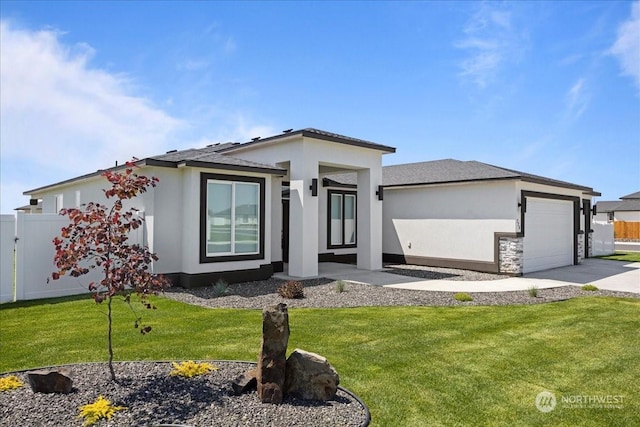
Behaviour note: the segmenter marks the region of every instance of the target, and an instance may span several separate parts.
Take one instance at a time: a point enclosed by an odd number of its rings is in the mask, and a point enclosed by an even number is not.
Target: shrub
[[[84,426],[92,425],[102,418],[110,419],[116,411],[126,409],[125,407],[117,406],[113,406],[110,401],[101,396],[93,403],[84,405],[80,407],[80,413],[78,418],[85,418]]]
[[[587,291],[596,291],[600,289],[595,286],[596,285],[588,284],[587,284],[582,287],[582,290]]]
[[[0,379],[0,392],[16,389],[23,386],[24,385],[22,381],[17,377],[15,375],[11,375],[1,378]]]
[[[345,291],[345,282],[342,280],[340,280],[336,282],[335,288],[336,292],[341,293]]]
[[[173,369],[170,373],[170,376],[181,376],[186,378],[190,378],[208,373],[212,371],[216,371],[219,369],[218,367],[206,362],[200,363],[189,360],[190,361],[183,362],[179,364],[172,361]]]
[[[304,294],[303,287],[302,283],[297,281],[288,281],[277,289],[278,294],[283,298],[292,299],[297,299],[304,298]]]
[[[534,298],[538,296],[538,289],[536,286],[532,286],[528,288],[528,290],[529,296],[534,297]]]
[[[215,282],[215,284],[213,287],[213,292],[215,296],[216,297],[220,297],[224,295],[228,292],[228,284],[224,279],[220,279]]]
[[[472,296],[465,292],[455,293],[454,298],[455,300],[463,302],[473,301],[473,300]]]

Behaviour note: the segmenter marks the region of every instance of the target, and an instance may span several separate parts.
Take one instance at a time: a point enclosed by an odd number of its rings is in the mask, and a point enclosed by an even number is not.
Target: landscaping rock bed
[[[106,363],[66,365],[72,371],[73,389],[70,394],[53,394],[33,393],[28,384],[26,371],[15,374],[26,384],[21,388],[0,393],[0,425],[13,426],[82,426],[83,420],[78,417],[80,406],[94,402],[101,394],[114,405],[127,407],[116,412],[109,421],[103,419],[94,425],[99,427],[112,426],[157,426],[163,424],[203,426],[361,426],[368,421],[368,411],[362,403],[345,389],[339,388],[335,399],[327,402],[307,401],[287,396],[281,405],[262,404],[254,392],[235,396],[230,384],[233,379],[256,365],[248,362],[213,362],[220,370],[198,377],[188,378],[168,376],[173,366],[168,362],[121,362],[114,364],[119,383],[110,380]]]
[[[301,281],[304,287],[304,298],[296,299],[285,299],[278,295],[277,290],[286,280],[272,278],[268,280],[233,284],[229,285],[225,294],[219,296],[212,287],[206,287],[193,289],[169,288],[164,295],[174,300],[210,308],[232,308],[261,309],[266,306],[284,303],[290,308],[339,308],[373,306],[448,306],[532,304],[559,301],[582,296],[610,296],[640,298],[639,294],[603,290],[593,291],[584,291],[578,286],[571,285],[555,288],[537,290],[537,297],[530,296],[528,290],[503,292],[469,292],[473,300],[466,303],[454,299],[455,292],[447,292],[399,289],[344,281],[344,290],[339,292],[337,282],[330,279],[322,278]]]

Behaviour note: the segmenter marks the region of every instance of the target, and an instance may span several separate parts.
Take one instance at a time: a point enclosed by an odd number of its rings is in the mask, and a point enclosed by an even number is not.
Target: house
[[[174,151],[136,161],[143,174],[159,177],[159,187],[138,197],[133,203],[146,216],[144,241],[161,259],[153,266],[155,271],[166,275],[184,288],[211,284],[221,277],[230,282],[264,279],[288,267],[289,276],[317,277],[319,261],[353,261],[360,269],[379,270],[385,261],[446,266],[513,274],[578,263],[589,253],[591,198],[598,194],[590,188],[479,163],[448,160],[382,167],[382,155],[396,152],[394,147],[314,129],[308,128],[246,142],[209,145],[203,148]],[[100,200],[105,182],[97,172],[24,192],[34,201],[41,200],[43,213],[56,213],[62,208]]]
[[[640,222],[640,191],[621,197],[619,201],[599,201],[596,205],[597,214],[594,218],[598,221],[603,221],[612,222],[616,221],[635,222]]]
[[[597,213],[594,219],[599,222],[606,222],[614,224],[614,235],[617,240],[640,240],[640,191],[621,197],[619,201],[601,201],[596,204],[596,209]]]
[[[518,274],[579,263],[583,258],[591,256],[591,198],[598,194],[591,188],[477,162],[448,159],[383,167],[382,173],[384,192],[383,217],[383,253],[384,261],[465,269],[497,273]],[[354,186],[354,176],[342,174],[329,177],[326,185]]]

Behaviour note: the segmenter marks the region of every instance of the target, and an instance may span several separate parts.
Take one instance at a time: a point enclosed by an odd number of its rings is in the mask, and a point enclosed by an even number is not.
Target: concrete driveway
[[[617,261],[605,260],[594,258],[584,259],[582,264],[575,266],[569,266],[526,274],[524,278],[559,281],[564,283],[581,285],[588,284],[592,284],[601,289],[629,292],[640,293],[640,263],[632,263]]]
[[[507,277],[503,279],[483,281],[426,280],[393,274],[383,271],[374,271],[358,270],[352,265],[332,263],[320,263],[319,268],[319,276],[325,277],[337,280],[347,280],[376,285],[396,288],[438,291],[461,292],[493,292],[526,290],[534,286],[539,289],[576,285],[592,284],[601,289],[629,292],[640,293],[640,263],[629,263],[591,258],[583,260],[582,264],[526,274],[522,277]]]

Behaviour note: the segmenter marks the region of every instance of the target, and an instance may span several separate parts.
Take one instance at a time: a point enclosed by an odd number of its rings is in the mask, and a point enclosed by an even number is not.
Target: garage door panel
[[[525,273],[573,264],[573,202],[562,200],[534,198],[527,198],[527,210],[525,214],[524,261],[523,269]]]

